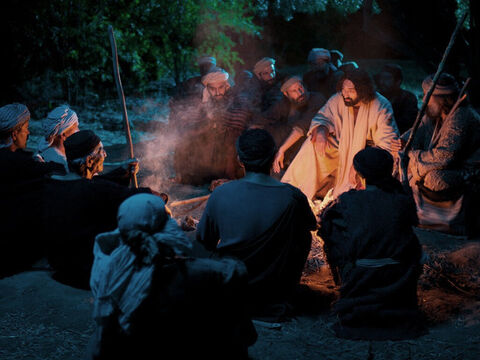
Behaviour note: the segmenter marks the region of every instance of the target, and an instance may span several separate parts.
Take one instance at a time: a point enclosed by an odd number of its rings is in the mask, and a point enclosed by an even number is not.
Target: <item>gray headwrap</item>
[[[28,109],[25,105],[17,103],[13,103],[4,106],[0,108],[0,135],[8,133],[12,131],[16,127],[21,124],[30,119],[30,113]],[[12,141],[10,140],[8,143],[0,144],[0,148],[7,147],[11,145]]]
[[[280,90],[283,92],[285,92],[287,91],[289,87],[298,82],[302,82],[302,80],[300,77],[296,76],[291,76],[293,77],[289,77],[282,85]]]
[[[446,85],[441,85],[437,83],[434,90],[432,94],[433,96],[444,95],[448,95],[453,94],[459,91],[458,84],[456,81],[450,84]],[[422,88],[425,93],[427,93],[431,87],[433,83],[433,77],[434,76],[430,75],[422,82]]]
[[[307,60],[310,63],[315,64],[319,61],[317,60],[322,60],[328,62],[330,62],[331,58],[331,55],[329,50],[322,48],[314,48],[309,52]]]
[[[260,78],[260,73],[265,69],[271,66],[271,65],[275,65],[275,60],[273,59],[274,58],[264,57],[255,64],[253,69],[253,73],[259,78]]]
[[[90,280],[91,289],[95,299],[93,313],[94,319],[100,323],[117,311],[119,324],[124,331],[129,331],[131,316],[148,295],[150,291],[155,265],[147,260],[153,260],[158,251],[157,242],[170,246],[177,255],[184,255],[192,248],[192,244],[186,237],[175,221],[169,217],[165,211],[165,204],[160,197],[150,194],[137,194],[128,198],[120,205],[117,216],[118,222],[118,228],[112,232],[99,234],[95,239],[94,252],[95,257]],[[137,248],[133,251],[129,244],[130,237],[133,233],[138,237],[141,232],[141,249],[144,260],[141,267],[135,266],[138,262]]]

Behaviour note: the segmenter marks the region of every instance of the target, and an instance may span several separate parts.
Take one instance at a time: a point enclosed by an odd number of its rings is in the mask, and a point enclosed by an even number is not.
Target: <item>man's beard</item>
[[[438,118],[440,117],[440,113],[438,111],[434,112],[433,113],[431,109],[428,105],[425,112],[427,116],[427,117],[433,119]]]
[[[360,100],[358,97],[354,100],[350,99],[352,98],[347,98],[343,97],[345,105],[348,107],[352,107],[358,104]]]
[[[294,105],[299,106],[301,106],[307,103],[309,96],[308,98],[308,94],[304,94],[295,100],[291,99],[291,101]]]

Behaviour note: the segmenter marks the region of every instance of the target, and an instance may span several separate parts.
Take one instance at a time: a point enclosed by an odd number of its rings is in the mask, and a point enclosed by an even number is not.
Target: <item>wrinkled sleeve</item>
[[[313,129],[319,126],[323,126],[327,128],[329,133],[336,135],[335,132],[334,120],[338,115],[338,95],[331,97],[327,102],[318,112],[313,118],[310,126],[309,135]]]
[[[393,111],[390,102],[387,101],[383,102],[379,102],[379,106],[377,112],[377,119],[372,132],[372,137],[375,145],[392,153],[391,146],[391,141],[394,139],[399,137],[399,131],[393,115]]]
[[[458,113],[442,128],[442,134],[436,146],[429,150],[414,150],[410,152],[411,167],[412,171],[415,171],[421,178],[429,172],[433,170],[438,170],[447,168],[458,156],[461,151],[462,144],[465,143],[464,139],[466,135],[466,129],[461,123],[461,118]]]

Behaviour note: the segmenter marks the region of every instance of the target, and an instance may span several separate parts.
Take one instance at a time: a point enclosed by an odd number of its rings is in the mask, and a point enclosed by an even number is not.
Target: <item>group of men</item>
[[[217,67],[214,57],[201,59],[202,75],[188,81],[172,101],[170,130],[189,140],[179,142],[175,150],[175,168],[178,182],[202,185],[218,178],[231,179],[213,192],[197,227],[196,240],[211,252],[211,259],[195,259],[190,251],[192,246],[165,208],[164,197],[149,188],[127,188],[129,174],[139,171],[136,161],[112,173],[102,174],[106,153],[100,138],[90,130],[82,130],[75,112],[66,104],[54,109],[44,122],[45,138],[35,155],[26,151],[30,113],[24,104],[11,104],[0,107],[0,164],[3,168],[1,203],[9,211],[2,217],[1,276],[24,269],[45,255],[59,280],[91,288],[95,298],[94,316],[98,327],[91,344],[91,358],[109,358],[123,354],[135,354],[139,345],[147,354],[156,347],[156,336],[167,340],[165,349],[178,352],[178,338],[184,334],[197,340],[197,350],[214,358],[246,357],[257,336],[250,319],[256,317],[279,320],[289,312],[289,302],[293,301],[311,244],[311,231],[317,231],[324,241],[325,253],[341,295],[335,306],[339,321],[334,329],[339,336],[350,338],[405,338],[423,333],[416,302],[416,282],[421,271],[421,249],[412,227],[419,223],[458,233],[469,233],[468,217],[478,213],[480,117],[461,94],[457,81],[449,74],[441,75],[407,154],[401,152],[418,110],[415,97],[399,87],[403,78],[397,65],[386,65],[377,75],[378,93],[373,78],[365,70],[352,65],[341,71],[333,64],[330,50],[315,48],[309,55],[310,71],[303,76],[278,76],[273,58],[263,58],[255,64],[252,72],[241,72],[234,86],[227,71]],[[408,189],[395,178],[398,158],[408,156]],[[207,342],[210,335],[223,338],[219,347]],[[323,199],[323,210],[314,214],[311,206]],[[432,85],[432,75],[421,84],[426,94]],[[147,326],[152,320],[161,325],[152,334]],[[209,318],[209,333],[198,337]],[[185,334],[183,323],[191,330]]]
[[[396,160],[394,172],[398,172],[399,157],[419,110],[416,95],[401,87],[403,76],[401,67],[395,64],[386,64],[373,76],[356,65],[341,65],[341,59],[332,60],[332,55],[339,52],[315,47],[308,55],[309,70],[302,77],[279,75],[275,66],[275,59],[263,58],[256,63],[251,72],[243,71],[238,76],[238,84],[234,84],[225,70],[218,68],[211,57],[211,68],[201,79],[203,86],[202,96],[192,96],[187,99],[196,113],[181,120],[173,114],[170,119],[173,126],[181,129],[182,138],[176,150],[175,168],[178,182],[194,184],[203,184],[217,178],[238,179],[244,175],[238,164],[234,144],[240,133],[247,128],[263,128],[271,133],[278,149],[273,167],[275,177],[301,189],[310,201],[337,198],[341,193],[362,186],[351,163],[355,154],[367,146],[376,146],[389,151]],[[431,111],[438,99],[449,98],[450,107],[445,107],[443,117],[453,119],[461,113],[468,118],[458,131],[450,131],[451,121],[443,122],[441,113],[428,122],[444,129],[434,134],[454,143],[462,149],[444,148],[439,138],[430,143],[431,134],[425,134],[422,125],[416,135],[412,150],[408,154],[411,169],[419,161],[411,157],[419,151],[433,151],[431,147],[442,148],[434,154],[450,159],[441,163],[430,157],[428,167],[432,170],[443,172],[455,168],[454,173],[465,172],[463,186],[475,177],[476,149],[462,133],[474,125],[478,115],[465,98],[454,108],[460,90],[457,81],[453,78],[450,92],[439,92],[448,74],[443,74],[428,106],[425,119],[432,119]],[[419,195],[415,195],[421,226],[429,226],[460,234],[471,232],[471,200],[464,205],[463,198],[454,203],[445,203],[444,196],[435,204]],[[435,193],[450,187],[459,188],[457,184],[444,184],[428,189]],[[412,190],[428,174],[414,175]],[[424,87],[424,95],[430,89]],[[192,162],[192,148],[195,155]],[[425,192],[422,181],[421,190]],[[457,209],[450,212],[447,208]]]

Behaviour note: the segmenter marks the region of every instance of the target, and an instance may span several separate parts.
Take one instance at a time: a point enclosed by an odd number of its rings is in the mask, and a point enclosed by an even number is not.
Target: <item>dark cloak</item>
[[[207,249],[222,257],[234,257],[244,262],[247,268],[249,289],[248,300],[253,308],[266,304],[287,301],[299,281],[311,244],[311,233],[316,227],[316,221],[305,196],[296,188],[290,185],[268,186],[241,180],[223,184],[210,197],[197,229],[197,238]]]
[[[149,188],[129,188],[104,179],[95,177],[91,180],[84,179],[70,180],[61,180],[49,179],[44,188],[41,215],[42,220],[41,231],[42,237],[46,240],[47,258],[56,273],[58,280],[82,287],[88,287],[88,283],[93,259],[93,247],[95,236],[100,233],[114,230],[117,225],[117,213],[119,205],[130,196],[142,192],[151,193]]]
[[[387,192],[370,185],[366,190],[352,190],[341,195],[322,212],[319,234],[324,241],[324,249],[330,266],[340,285],[340,297],[333,308],[339,320],[334,326],[337,336],[352,339],[370,339],[375,340],[411,338],[422,334],[423,329],[417,307],[417,283],[421,270],[420,262],[421,254],[421,247],[412,227],[417,223],[415,206],[411,197],[398,192]],[[357,262],[361,259],[384,259],[391,258],[399,263],[375,267],[358,266]]]

